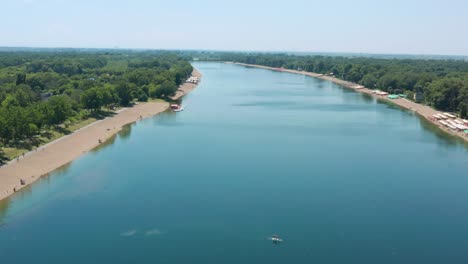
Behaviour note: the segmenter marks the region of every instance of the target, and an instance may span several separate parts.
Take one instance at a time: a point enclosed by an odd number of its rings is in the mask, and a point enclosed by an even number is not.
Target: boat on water
[[[169,107],[174,111],[172,112],[179,112],[184,110],[184,106],[182,105],[173,104]]]
[[[277,234],[274,234],[273,236],[268,239],[270,240],[274,243],[276,244],[279,243],[283,242],[283,238],[282,240]]]

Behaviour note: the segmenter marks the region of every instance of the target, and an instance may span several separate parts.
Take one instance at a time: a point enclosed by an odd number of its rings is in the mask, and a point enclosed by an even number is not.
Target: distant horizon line
[[[0,50],[5,49],[55,49],[86,50],[118,50],[151,51],[206,51],[210,52],[253,53],[274,53],[278,54],[285,53],[314,54],[341,54],[360,55],[383,56],[387,55],[394,56],[420,56],[455,57],[459,57],[468,58],[468,53],[467,55],[459,54],[448,54],[426,53],[391,53],[393,52],[385,53],[363,52],[341,51],[305,51],[283,50],[284,51],[276,50],[239,50],[207,49],[185,48],[187,49],[179,48],[137,48],[113,47],[77,47],[55,46],[57,47],[49,46],[0,46]]]

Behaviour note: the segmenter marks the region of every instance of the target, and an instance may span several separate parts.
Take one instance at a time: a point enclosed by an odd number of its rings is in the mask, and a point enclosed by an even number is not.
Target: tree
[[[144,93],[142,93],[138,99],[138,101],[143,102],[147,102],[148,100],[148,96]]]
[[[129,104],[133,98],[132,99],[131,90],[132,90],[130,84],[124,82],[120,82],[122,83],[117,84],[116,89],[117,94],[120,99],[120,103],[125,106]]]
[[[29,105],[34,102],[37,96],[32,92],[30,87],[29,86],[25,84],[20,84],[22,85],[19,85],[15,94],[15,97],[17,101],[19,106],[24,107],[28,106]]]
[[[19,104],[15,96],[10,94],[9,95],[8,94],[4,100],[3,99],[2,106],[8,108],[14,106],[19,106]]]
[[[100,90],[102,90],[103,100],[103,104],[107,106],[109,108],[111,104],[117,103],[119,102],[119,98],[118,97],[115,93],[113,86],[109,84],[110,85],[106,85]]]
[[[91,110],[96,111],[100,110],[101,107],[105,104],[104,95],[102,91],[99,88],[95,87],[84,91],[81,95],[81,102],[84,107]]]
[[[175,82],[173,81],[166,81],[161,84],[160,91],[162,96],[165,97],[174,95],[177,89],[177,86]]]
[[[366,87],[372,89],[376,86],[377,82],[377,79],[375,75],[373,74],[367,74],[361,79],[360,83]]]
[[[462,102],[461,104],[460,102],[459,109],[459,115],[463,118],[464,118],[468,117],[468,103],[464,102]]]
[[[70,100],[67,96],[62,95],[60,96],[54,96],[47,101],[46,105],[47,113],[46,115],[47,119],[47,123],[50,125],[58,125],[62,123],[72,114],[72,110]]]
[[[459,104],[459,93],[462,89],[464,85],[460,79],[454,78],[444,78],[431,83],[426,91],[426,99],[430,104],[439,109],[443,110],[452,111],[457,111]]]
[[[17,74],[16,83],[16,85],[25,84],[26,82],[26,74],[22,73],[18,73],[20,74]]]

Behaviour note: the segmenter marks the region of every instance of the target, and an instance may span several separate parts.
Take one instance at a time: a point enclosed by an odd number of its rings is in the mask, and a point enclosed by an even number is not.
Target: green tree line
[[[0,146],[11,146],[20,141],[27,141],[40,135],[43,130],[53,127],[64,125],[71,121],[81,119],[101,110],[105,107],[109,109],[114,106],[126,106],[132,104],[135,100],[146,101],[150,98],[160,98],[164,99],[175,94],[178,87],[193,71],[188,59],[169,52],[155,51],[136,52],[128,51],[82,51],[65,51],[64,52],[42,51],[0,52]]]

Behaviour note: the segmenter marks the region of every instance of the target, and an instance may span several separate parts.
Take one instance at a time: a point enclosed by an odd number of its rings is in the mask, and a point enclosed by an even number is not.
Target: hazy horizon
[[[0,28],[0,47],[130,49],[195,50],[265,52],[346,53],[405,55],[435,55],[468,56],[468,30],[462,26],[468,24],[468,16],[464,15],[468,7],[468,3],[460,0],[438,1],[427,1],[417,0],[410,3],[400,0],[376,3],[369,0],[348,1],[338,0],[331,3],[316,1],[291,0],[286,3],[272,3],[268,1],[254,1],[218,2],[211,0],[200,0],[195,3],[183,1],[176,2],[141,0],[129,2],[107,0],[99,1],[84,0],[79,2],[68,0],[24,0],[20,1],[7,1],[3,4],[5,12],[0,19],[5,26]]]
[[[205,52],[221,52],[244,53],[257,53],[280,54],[288,53],[292,54],[319,55],[353,55],[360,56],[358,55],[381,56],[422,56],[459,57],[467,58],[468,55],[458,54],[443,54],[429,53],[425,54],[417,53],[393,53],[389,52],[385,53],[358,52],[342,51],[314,51],[280,50],[243,50],[209,49],[191,49],[189,48],[185,49],[169,48],[165,49],[153,48],[137,48],[115,47],[89,47],[55,46],[0,46],[0,51],[3,49],[17,49],[32,50],[36,49],[45,50],[49,49],[66,50],[68,49],[73,50],[101,50],[144,51],[182,51]]]

